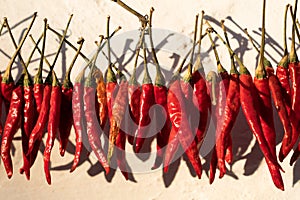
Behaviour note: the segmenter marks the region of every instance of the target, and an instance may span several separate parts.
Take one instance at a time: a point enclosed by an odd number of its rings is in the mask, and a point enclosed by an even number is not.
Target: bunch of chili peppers
[[[198,14],[196,18],[192,49],[187,54],[167,85],[157,57],[152,34],[152,17],[154,9],[150,9],[150,19],[143,18],[139,42],[135,51],[134,69],[128,82],[122,70],[127,66],[116,67],[111,60],[110,39],[120,28],[119,26],[111,35],[109,31],[109,16],[107,23],[107,37],[101,36],[96,53],[90,60],[80,52],[85,39],[80,38],[78,42],[79,48],[74,47],[65,37],[72,17],[72,14],[62,35],[50,27],[45,18],[43,32],[36,42],[30,34],[34,47],[26,63],[23,61],[20,51],[29,33],[37,14],[33,15],[32,20],[20,43],[16,44],[6,17],[2,27],[6,27],[16,49],[1,80],[0,108],[5,105],[6,116],[4,126],[0,122],[1,146],[1,156],[8,178],[12,177],[13,169],[10,151],[13,138],[19,128],[21,128],[22,140],[23,164],[19,171],[30,180],[30,169],[35,161],[46,130],[47,135],[44,153],[44,170],[47,182],[51,185],[50,158],[55,139],[58,138],[60,154],[64,156],[68,144],[72,126],[74,126],[76,141],[76,147],[71,172],[79,165],[83,145],[93,151],[106,173],[110,173],[114,158],[126,180],[129,180],[129,171],[125,153],[126,138],[136,154],[151,150],[151,141],[156,138],[156,158],[152,170],[162,165],[164,173],[168,172],[170,164],[181,157],[174,156],[180,151],[191,165],[197,176],[201,179],[202,171],[200,152],[211,119],[215,126],[215,144],[211,152],[209,181],[213,183],[217,167],[221,178],[227,173],[226,164],[232,164],[234,159],[232,149],[234,144],[231,133],[241,107],[251,131],[254,135],[264,156],[273,181],[277,188],[285,190],[281,174],[283,171],[277,159],[282,162],[294,147],[295,149],[290,161],[291,166],[300,156],[299,132],[300,128],[300,66],[296,51],[295,42],[296,34],[300,38],[296,22],[297,0],[295,1],[294,12],[291,5],[286,5],[284,24],[284,56],[278,64],[275,73],[269,61],[264,57],[265,35],[265,16],[266,0],[263,0],[262,39],[259,50],[246,30],[251,42],[259,53],[259,62],[253,79],[248,70],[230,47],[224,21],[220,21],[224,33],[225,41],[209,23],[207,31],[203,34],[204,10],[201,17],[199,40],[197,42]],[[58,80],[54,68],[64,41],[77,51],[61,84]],[[208,34],[217,62],[217,72],[210,71],[206,76],[202,63],[200,51],[202,40]],[[54,32],[61,39],[52,65],[45,58],[46,36],[47,30]],[[230,73],[222,66],[211,33],[215,34],[227,46],[231,60]],[[284,135],[278,156],[276,150],[276,133],[273,118],[272,102],[273,102],[283,127]],[[104,74],[96,64],[98,56],[105,45],[108,47],[108,71]],[[41,55],[38,71],[32,80],[27,68],[36,49]],[[76,60],[80,54],[87,63],[77,77],[73,86],[71,80],[71,72]],[[291,50],[288,55],[286,36],[287,15],[289,7],[293,24]],[[12,65],[18,55],[23,68],[22,76],[15,82],[11,75]],[[143,61],[144,77],[142,86],[138,83],[136,72],[140,50],[143,49]],[[146,63],[150,60],[156,65],[156,75],[154,85]],[[49,72],[44,82],[42,76],[44,62],[49,66]],[[149,34],[151,55],[147,55],[145,37]],[[181,77],[185,61],[191,55],[185,75]],[[108,151],[101,140],[102,132],[109,142]],[[161,109],[155,109],[152,117],[150,110],[156,103]],[[153,124],[161,127],[160,131],[153,128]],[[42,51],[38,46],[41,40],[43,41]],[[198,52],[195,54],[195,45],[199,44]],[[234,57],[239,65],[239,72],[235,64]],[[198,57],[194,63],[194,54]],[[89,70],[86,79],[84,73]],[[128,126],[128,118],[132,119]],[[102,43],[106,39],[106,45]]]

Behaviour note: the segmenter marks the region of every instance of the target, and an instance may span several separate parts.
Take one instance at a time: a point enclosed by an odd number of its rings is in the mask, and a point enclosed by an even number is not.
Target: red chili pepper
[[[226,137],[222,131],[222,130],[224,126],[224,122],[228,124],[228,122],[227,117],[233,117],[227,115],[231,114],[229,109],[226,105],[230,104],[233,102],[228,102],[228,104],[227,103],[228,93],[229,87],[230,77],[227,72],[223,67],[220,62],[218,54],[210,33],[208,32],[209,37],[212,44],[212,47],[214,51],[217,63],[217,68],[220,79],[217,84],[218,84],[217,89],[217,100],[213,119],[215,119],[216,129],[216,141],[215,150],[217,155],[218,161],[216,162],[220,163],[220,178],[223,176],[226,171],[225,164],[223,163],[225,154],[228,147],[224,145],[226,145],[226,141],[228,137],[232,137],[227,132]],[[232,90],[231,97],[232,98],[237,95]],[[213,179],[214,175],[212,175],[211,181],[213,181]],[[215,162],[213,158],[212,157],[212,161]],[[216,165],[214,164],[211,166],[213,167]],[[210,78],[208,73],[208,79]],[[234,91],[237,88],[233,88]],[[226,108],[228,109],[226,114]],[[213,173],[216,170],[212,170]],[[233,119],[229,119],[229,121],[231,120]]]
[[[1,87],[0,89],[0,106],[1,104],[0,109],[0,116],[2,116],[2,106],[3,98],[1,92]],[[0,138],[2,135],[3,131],[3,127],[1,117],[0,119]],[[0,73],[0,82],[2,82],[2,77]]]
[[[42,140],[43,135],[46,124],[48,122],[49,116],[50,102],[52,86],[51,87],[52,81],[52,72],[59,55],[61,49],[64,42],[65,37],[73,15],[70,15],[67,25],[64,31],[63,36],[60,41],[60,43],[57,51],[52,65],[51,65],[46,61],[50,68],[50,71],[47,76],[45,81],[45,85],[43,91],[43,98],[41,106],[41,109],[36,123],[30,135],[29,142],[29,147],[28,154],[32,154],[31,164],[33,165],[34,162],[37,154],[38,149]],[[39,71],[38,72],[36,78],[39,84],[42,82],[39,79],[41,75]],[[41,60],[42,59],[44,58],[43,53],[37,48],[41,54],[42,56]],[[35,42],[32,37],[33,42],[35,43]],[[46,20],[44,22],[46,25]]]
[[[143,145],[145,140],[149,134],[150,131],[148,126],[151,122],[151,119],[149,113],[150,108],[154,105],[155,102],[154,89],[151,78],[148,71],[147,66],[146,54],[145,43],[143,43],[144,59],[144,76],[141,93],[140,104],[140,113],[139,124],[137,132],[134,143],[134,151],[135,153],[139,153]]]
[[[126,180],[128,180],[128,173],[126,167],[125,149],[125,145],[126,137],[124,131],[121,130],[121,124],[124,124],[124,114],[128,105],[128,83],[124,75],[118,70],[118,72],[120,76],[120,82],[118,92],[113,106],[112,113],[111,126],[109,136],[108,162],[110,163],[110,160],[113,154],[114,146],[118,147],[117,156],[117,163],[120,169]]]
[[[51,153],[56,135],[59,128],[61,107],[62,91],[54,71],[52,71],[52,79],[53,79],[51,92],[50,103],[49,117],[48,126],[48,134],[46,142],[46,144],[44,152],[44,170],[46,177],[47,182],[50,186],[51,182],[51,177],[49,169],[50,159]]]
[[[231,59],[231,68],[230,73],[228,90],[226,100],[226,104],[224,110],[224,120],[219,137],[220,137],[220,148],[218,143],[216,143],[216,149],[221,148],[217,151],[218,157],[218,164],[220,172],[220,178],[223,177],[226,172],[225,159],[228,163],[232,163],[232,141],[230,133],[231,133],[234,124],[238,115],[240,107],[239,81],[239,74],[235,66],[233,55],[229,51]],[[229,41],[227,35],[226,29],[224,25],[224,21],[221,21],[222,28],[224,32],[225,38],[228,45],[230,47]],[[226,90],[225,83],[224,85]]]
[[[214,146],[211,157],[210,165],[209,178],[209,183],[212,184],[215,178],[216,170],[218,163],[218,159],[217,155],[216,146]]]
[[[16,57],[21,49],[34,22],[37,15],[36,11],[33,15],[32,20],[29,26],[26,30],[22,39],[13,55],[10,60],[8,64],[5,72],[2,78],[1,87],[2,95],[6,108],[7,114],[9,110],[9,106],[12,95],[13,89],[14,91],[15,86],[11,73],[11,69],[14,61]],[[5,23],[7,27],[8,25],[7,18],[4,18],[4,25]]]
[[[178,136],[177,132],[173,126],[172,125],[171,130],[169,136],[169,137],[165,153],[164,158],[164,173],[167,173],[172,160],[173,160],[174,156],[178,149],[180,143],[179,142]]]
[[[201,21],[200,26],[200,36],[198,48],[198,55],[196,60],[194,64],[194,71],[192,75],[192,82],[194,87],[193,96],[193,101],[194,105],[198,108],[200,116],[200,118],[196,127],[196,136],[195,138],[197,145],[198,150],[200,150],[206,134],[210,119],[209,116],[209,112],[211,109],[211,101],[209,96],[205,78],[206,77],[204,69],[201,62],[201,42],[204,35],[202,35],[203,23],[204,15],[204,11],[202,11]]]
[[[201,178],[202,171],[202,167],[199,155],[192,131],[189,124],[187,115],[186,111],[184,97],[181,88],[179,77],[179,72],[172,78],[172,82],[170,83],[168,95],[168,112],[173,126],[175,130],[174,130],[178,135],[179,140],[194,169],[199,178]]]
[[[31,156],[32,155],[28,155],[28,146],[30,134],[32,131],[34,127],[37,113],[35,111],[36,106],[35,106],[33,90],[33,82],[27,70],[27,68],[35,51],[37,47],[38,46],[35,46],[30,55],[24,67],[24,69],[22,73],[24,73],[23,87],[24,95],[24,110],[22,115],[21,124],[22,145],[23,157],[23,165],[20,169],[20,173],[23,174],[24,171],[28,181],[30,178]],[[41,39],[41,36],[37,43],[37,45],[42,38]]]
[[[62,115],[60,119],[59,132],[60,152],[61,156],[65,156],[64,155],[69,139],[69,137],[73,123],[72,102],[73,85],[71,81],[70,80],[70,75],[73,67],[82,47],[84,40],[83,38],[80,38],[78,42],[79,46],[79,47],[74,58],[73,59],[67,72],[62,86],[61,88],[62,90],[61,106],[60,108]]]
[[[276,158],[272,154],[269,147],[264,135],[259,117],[257,105],[259,104],[258,101],[259,96],[258,95],[252,80],[251,74],[236,55],[234,54],[235,58],[239,64],[240,68],[240,84],[239,82],[240,90],[240,96],[241,106],[245,116],[250,129],[253,133],[266,159],[270,161],[276,168],[282,169],[278,163]],[[213,30],[216,34],[222,41],[227,47],[232,54],[233,52],[228,45],[217,32]]]
[[[288,154],[293,148],[297,141],[299,137],[299,133],[300,123],[299,113],[297,110],[297,106],[298,107],[296,102],[298,97],[300,97],[298,89],[297,89],[300,84],[300,77],[298,74],[300,71],[300,66],[298,66],[298,60],[295,47],[295,30],[293,25],[291,51],[289,55],[289,62],[288,66],[289,74],[291,81],[290,96],[288,96],[286,101],[287,109],[289,116],[292,128],[292,134],[291,138],[283,138],[282,145],[279,154],[279,160],[282,161]],[[284,87],[290,87],[289,83],[289,79],[287,80],[288,84]],[[295,3],[295,11],[296,13],[297,0]],[[293,21],[295,21],[293,14],[292,15]],[[286,66],[288,62],[286,61]],[[292,14],[292,9],[291,12]]]
[[[22,88],[23,76],[22,78],[21,76],[20,81],[17,85],[17,87],[13,90],[9,110],[4,128],[2,139],[1,150],[1,155],[2,159],[8,178],[11,178],[13,173],[12,162],[10,152],[11,145],[13,137],[17,131],[20,126],[21,119],[23,110],[23,86]]]
[[[96,93],[95,85],[95,81],[92,76],[91,71],[90,74],[85,81],[84,88],[84,109],[87,125],[87,133],[90,145],[98,160],[101,164],[105,170],[106,174],[108,174],[110,170],[110,168],[101,144],[100,136],[101,130],[97,117],[95,110],[95,91]]]
[[[129,111],[131,119],[135,122],[134,126],[129,127],[130,131],[131,132],[127,134],[128,142],[132,145],[133,145],[135,132],[136,132],[139,122],[140,110],[140,106],[141,89],[138,83],[137,82],[135,83],[131,81],[131,78],[129,81],[128,91],[129,105],[130,108]]]
[[[70,173],[74,171],[78,165],[81,153],[83,141],[83,135],[86,134],[85,125],[86,124],[84,112],[83,97],[84,93],[83,88],[83,78],[85,70],[82,70],[82,71],[78,76],[75,81],[73,88],[72,105],[73,115],[73,119],[76,141],[76,149],[75,151],[73,164],[71,168]]]
[[[161,120],[165,120],[165,124],[164,122],[162,129],[157,133],[156,137],[157,143],[156,147],[157,151],[156,155],[156,159],[152,169],[154,169],[158,168],[161,164],[163,160],[163,157],[165,149],[164,147],[167,145],[169,137],[171,127],[170,124],[171,124],[169,116],[167,112],[168,112],[167,103],[167,93],[168,91],[165,85],[165,79],[161,71],[161,68],[156,55],[155,48],[153,43],[152,34],[152,15],[154,11],[154,10],[153,6],[150,11],[149,28],[150,41],[153,60],[155,64],[156,68],[156,75],[154,87],[154,92],[155,104],[157,104],[161,106],[164,110],[164,111],[158,113],[157,111],[156,116],[157,124],[161,124]]]
[[[140,85],[137,80],[136,77],[136,69],[140,50],[142,42],[144,37],[145,29],[142,29],[139,41],[137,45],[136,52],[134,67],[132,74],[129,81],[128,89],[129,109],[130,116],[134,123],[133,125],[129,127],[129,133],[127,133],[127,138],[129,143],[132,145],[134,144],[134,137],[138,128],[140,116],[140,107],[141,89]]]

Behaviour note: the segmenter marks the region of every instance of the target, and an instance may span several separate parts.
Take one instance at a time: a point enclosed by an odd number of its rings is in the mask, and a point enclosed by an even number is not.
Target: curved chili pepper
[[[86,133],[85,126],[86,122],[85,121],[84,109],[83,100],[84,91],[83,90],[83,77],[85,70],[83,70],[78,76],[75,81],[73,88],[72,104],[73,118],[74,127],[76,140],[76,147],[74,157],[74,159],[70,172],[74,171],[78,165],[81,153],[83,141],[83,134]]]
[[[179,78],[178,79],[179,74],[177,73],[170,84],[169,88],[168,97],[168,112],[173,126],[178,136],[180,142],[194,169],[199,178],[201,178],[202,171],[202,167],[196,143],[189,124],[185,106],[184,96],[181,90],[181,86]]]
[[[291,81],[290,95],[288,100],[287,98],[287,100],[286,106],[287,104],[287,109],[291,123],[292,129],[292,134],[291,138],[286,138],[283,139],[281,148],[279,154],[279,160],[282,161],[288,154],[293,148],[297,141],[299,137],[300,120],[299,111],[297,110],[299,106],[299,100],[297,100],[300,96],[298,93],[300,92],[299,88],[300,84],[300,78],[299,74],[300,70],[300,66],[296,52],[295,45],[295,19],[293,14],[292,14],[293,22],[292,36],[291,51],[289,55],[289,61],[288,66],[289,74]],[[297,1],[295,1],[295,12],[296,14]],[[289,79],[287,82],[289,83]],[[292,9],[291,12],[292,13]]]
[[[61,86],[62,91],[61,106],[60,108],[62,115],[60,119],[59,130],[60,153],[61,156],[65,156],[64,155],[69,139],[69,137],[73,123],[72,102],[73,85],[71,81],[70,80],[70,75],[76,60],[82,47],[84,40],[83,38],[80,38],[78,42],[76,42],[80,45],[74,57],[66,74],[62,87]]]
[[[259,105],[258,101],[259,97],[256,90],[250,73],[247,68],[246,68],[238,57],[234,53],[234,56],[238,63],[240,67],[240,80],[239,84],[240,88],[240,100],[242,109],[245,116],[250,129],[256,138],[261,150],[266,158],[268,160],[277,168],[282,169],[278,163],[276,157],[273,156],[268,146],[268,144],[265,138],[259,118],[258,109],[260,109],[255,106]],[[216,31],[212,29],[218,37],[227,47],[232,54],[233,52],[228,45]]]
[[[0,89],[0,106],[1,104],[0,109],[0,116],[2,116],[2,106],[3,98],[1,92],[1,87]],[[3,131],[3,127],[1,117],[0,119],[0,138],[1,138]],[[0,82],[2,82],[2,77],[0,73]]]
[[[169,136],[168,142],[166,148],[164,158],[164,162],[163,167],[164,173],[167,173],[172,160],[173,160],[174,156],[178,149],[180,143],[179,141],[177,132],[173,126],[172,125],[171,130]]]
[[[99,107],[99,115],[100,125],[103,130],[105,125],[105,124],[107,120],[107,101],[106,96],[107,98],[106,91],[106,86],[103,77],[102,73],[101,73],[98,79],[97,84],[97,99]]]
[[[140,116],[140,107],[141,89],[140,85],[137,80],[136,77],[136,69],[140,50],[143,40],[145,31],[144,27],[141,32],[139,41],[137,45],[136,52],[134,67],[132,74],[129,80],[128,91],[129,106],[129,110],[130,116],[133,121],[135,124],[130,127],[129,128],[130,133],[127,133],[127,138],[129,143],[132,145],[134,144],[134,139],[136,132],[138,128]]]
[[[144,77],[142,86],[141,90],[140,107],[140,113],[139,124],[137,132],[134,143],[134,151],[135,153],[139,153],[150,130],[149,129],[148,125],[150,124],[151,120],[149,113],[150,108],[154,105],[155,101],[154,91],[154,87],[148,70],[147,67],[146,52],[145,43],[143,43],[144,61]]]
[[[94,81],[96,80],[92,80],[92,77],[88,77],[85,81],[84,88],[84,109],[87,125],[87,133],[90,145],[98,160],[105,170],[106,174],[108,174],[110,170],[110,168],[106,158],[105,154],[101,145],[100,135],[101,131],[100,125],[99,125],[97,117],[95,110],[95,94],[96,90],[94,86]]]
[[[196,128],[196,135],[195,139],[197,144],[198,151],[201,147],[205,137],[208,125],[210,120],[209,116],[209,112],[211,109],[211,102],[210,97],[208,93],[208,89],[206,83],[205,77],[206,77],[204,69],[201,62],[201,52],[200,54],[201,46],[201,42],[203,37],[202,32],[203,27],[204,11],[202,11],[202,14],[200,26],[200,35],[198,52],[198,56],[194,65],[194,71],[192,75],[192,80],[194,88],[193,93],[193,101],[194,105],[198,108],[200,116],[200,118],[198,124]]]
[[[13,173],[12,162],[10,153],[10,149],[12,141],[14,135],[17,131],[20,126],[21,118],[22,117],[23,105],[24,100],[23,99],[23,88],[21,84],[23,80],[22,76],[18,82],[17,86],[13,91],[9,110],[4,128],[2,139],[1,148],[1,156],[8,178],[11,178]]]
[[[140,111],[140,106],[141,89],[137,82],[136,81],[136,85],[133,81],[132,83],[130,78],[128,88],[129,107],[130,108],[129,111],[131,119],[134,121],[135,125],[130,127],[129,126],[131,133],[127,135],[128,141],[132,146],[134,142],[134,136],[137,129],[139,123]]]
[[[155,64],[156,68],[156,75],[154,87],[154,92],[155,104],[159,105],[164,109],[165,113],[163,111],[159,113],[156,114],[157,124],[160,124],[162,119],[166,120],[162,128],[157,134],[156,136],[157,142],[156,148],[157,150],[155,162],[152,168],[153,169],[155,169],[159,167],[163,159],[163,155],[165,150],[164,147],[167,145],[169,137],[170,131],[170,119],[168,114],[167,101],[167,93],[168,91],[165,85],[165,79],[161,71],[161,70],[156,54],[153,42],[152,35],[152,15],[154,10],[153,6],[150,11],[149,30],[151,49],[153,60]],[[162,117],[157,117],[160,116]]]
[[[52,79],[53,79],[51,92],[50,103],[49,117],[48,126],[48,134],[45,147],[44,154],[44,170],[46,177],[47,182],[50,186],[51,182],[51,177],[49,169],[50,159],[51,153],[56,135],[59,128],[61,107],[62,91],[54,71],[52,71]]]
[[[112,113],[111,126],[109,135],[109,139],[108,160],[109,164],[114,150],[114,145],[115,145],[119,148],[117,152],[117,163],[122,173],[126,180],[128,180],[128,173],[126,168],[125,149],[125,143],[126,139],[125,134],[121,129],[121,125],[124,121],[124,114],[128,105],[128,83],[124,75],[122,73],[120,77],[120,82],[118,92],[113,106]]]

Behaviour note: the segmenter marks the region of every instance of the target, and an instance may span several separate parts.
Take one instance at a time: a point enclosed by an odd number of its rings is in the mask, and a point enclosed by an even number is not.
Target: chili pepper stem
[[[295,25],[293,22],[292,31],[292,36],[291,49],[290,53],[289,58],[290,63],[293,63],[298,62],[298,58],[296,53],[295,42]],[[294,14],[293,21],[294,23],[296,14],[297,8],[297,4],[298,0],[295,0]]]
[[[14,61],[16,57],[19,53],[19,52],[22,47],[33,24],[37,16],[37,12],[36,11],[33,15],[33,16],[32,20],[25,33],[18,47],[13,55],[10,60],[8,64],[5,72],[2,78],[2,82],[13,82],[13,79],[11,73],[11,69]]]
[[[230,56],[231,60],[231,65],[230,74],[239,74],[237,68],[236,69],[234,58],[233,53],[232,53],[229,51]],[[221,20],[221,26],[223,30],[225,38],[226,41],[229,47],[231,48],[228,37],[226,28],[224,24],[225,22],[225,20]]]
[[[250,74],[250,73],[247,68],[246,68],[242,62],[234,52],[223,39],[212,27],[207,20],[206,23],[209,26],[210,30],[208,31],[213,31],[217,36],[223,43],[233,55],[240,67],[240,74]]]
[[[46,39],[47,25],[47,20],[45,17],[44,22],[43,40],[43,44],[41,53],[41,57],[38,70],[34,78],[34,84],[42,84],[43,80],[42,79],[42,75],[43,65],[44,55],[46,43]]]
[[[284,27],[283,36],[284,50],[284,54],[281,60],[279,61],[278,66],[281,66],[285,68],[288,68],[288,64],[289,54],[287,48],[287,38],[286,40],[287,36],[286,30],[287,24],[287,15],[288,9],[290,6],[290,4],[287,4],[285,9],[284,20]]]
[[[194,71],[200,70],[201,69],[203,70],[201,55],[201,51],[202,37],[205,35],[202,35],[203,29],[203,22],[205,13],[202,9],[201,20],[200,24],[199,37],[198,51],[198,55],[196,61],[194,65]],[[205,34],[207,34],[206,32]]]
[[[130,7],[120,0],[113,0],[111,1],[115,2],[122,7],[134,15],[138,17],[138,18],[142,24],[142,27],[146,27],[148,22],[147,18],[146,16],[142,16],[141,14],[134,10]]]
[[[161,70],[157,57],[154,46],[152,32],[152,18],[154,10],[153,6],[150,10],[149,25],[149,32],[150,40],[151,50],[153,58],[156,68],[156,72],[155,85],[165,86],[165,79],[161,71]]]
[[[80,37],[77,43],[79,44],[79,47],[71,63],[69,68],[68,69],[63,82],[63,86],[66,88],[70,88],[72,84],[71,82],[70,75],[71,77],[71,72],[76,61],[80,52],[80,51],[82,48],[84,41],[84,40],[81,36],[81,39]]]

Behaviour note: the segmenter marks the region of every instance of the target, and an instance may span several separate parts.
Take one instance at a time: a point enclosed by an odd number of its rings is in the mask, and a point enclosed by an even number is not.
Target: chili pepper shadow
[[[300,179],[300,159],[298,159],[294,165],[293,170],[293,187]]]
[[[81,152],[81,154],[78,165],[77,168],[85,162],[89,162],[92,166],[92,163],[90,159],[89,158],[90,153],[86,148],[84,145]],[[73,160],[70,161],[70,162],[64,165],[57,166],[50,169],[57,171],[70,170],[73,164]],[[66,150],[67,152],[73,155],[75,154],[75,150],[76,148],[74,144],[72,144],[69,140]]]
[[[18,22],[10,27],[12,31],[14,29],[25,22],[31,19],[32,19],[33,15],[31,15]],[[6,31],[2,31],[2,33],[0,35],[1,36],[8,33],[7,29]]]
[[[168,172],[166,173],[163,172],[163,181],[166,188],[168,188],[172,183],[175,177],[177,172],[178,172],[178,170],[180,165],[181,159],[179,156],[179,158],[172,162],[169,166]]]

